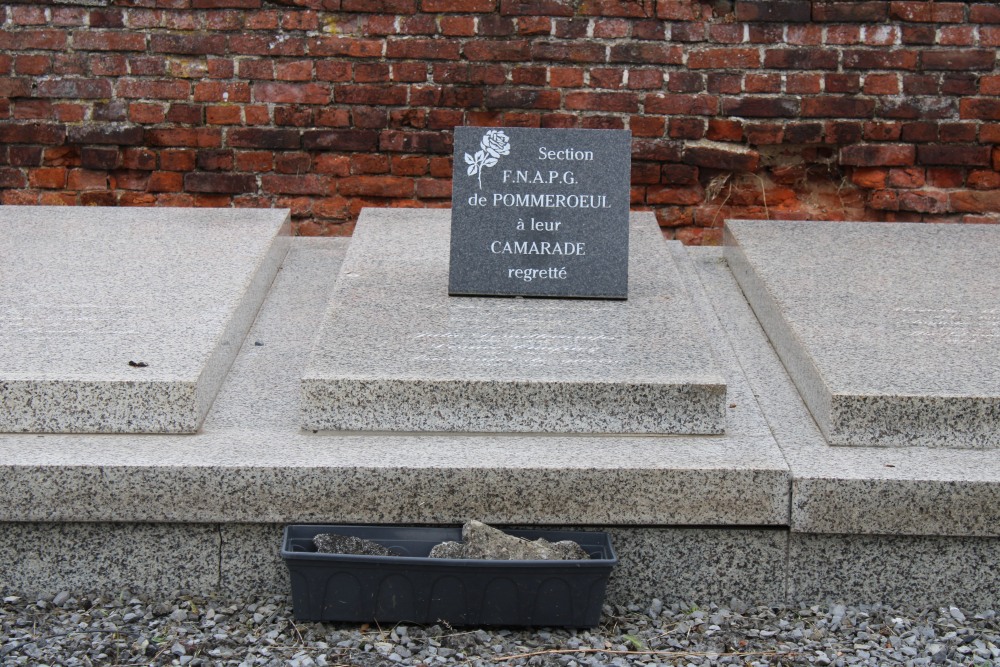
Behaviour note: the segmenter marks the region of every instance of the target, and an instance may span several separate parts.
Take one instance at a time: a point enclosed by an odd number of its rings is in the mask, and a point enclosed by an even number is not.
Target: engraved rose
[[[481,140],[480,148],[474,156],[464,153],[464,162],[469,165],[467,172],[468,176],[478,175],[479,188],[482,189],[481,175],[484,168],[495,166],[501,156],[510,155],[510,148],[509,137],[501,130],[488,130]]]

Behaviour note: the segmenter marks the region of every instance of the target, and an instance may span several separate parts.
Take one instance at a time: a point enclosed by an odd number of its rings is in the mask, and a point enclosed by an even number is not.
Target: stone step
[[[0,387],[0,432],[59,433],[188,433],[197,431],[250,327],[287,250],[288,211],[0,206]]]
[[[903,447],[1000,448],[1000,264],[997,260],[1000,229],[990,225],[752,221],[729,221],[726,226],[726,257],[746,297],[828,441],[834,445]]]
[[[634,214],[631,229],[630,288],[628,301],[460,297],[448,297],[449,212],[445,211],[404,212],[390,209],[367,209],[361,217],[302,382],[302,427],[309,430],[386,431],[719,434],[725,430],[726,386],[681,277],[650,213]]]

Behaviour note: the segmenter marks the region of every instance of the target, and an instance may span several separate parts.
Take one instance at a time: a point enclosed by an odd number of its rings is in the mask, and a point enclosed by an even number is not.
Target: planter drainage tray
[[[508,534],[531,540],[542,538],[550,541],[569,540],[579,543],[591,556],[591,560],[531,561],[485,560],[428,558],[431,548],[444,541],[461,541],[461,528],[374,526],[292,525],[285,528],[281,554],[290,572],[294,614],[297,619],[315,621],[435,623],[442,620],[452,625],[478,625],[595,627],[599,622],[608,578],[617,560],[607,533],[597,532],[534,530],[508,530]],[[320,533],[336,533],[381,543],[399,556],[370,556],[317,553],[312,538]]]

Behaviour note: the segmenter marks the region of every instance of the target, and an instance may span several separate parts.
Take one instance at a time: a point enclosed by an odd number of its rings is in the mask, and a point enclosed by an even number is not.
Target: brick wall
[[[106,0],[0,4],[0,202],[34,204],[289,207],[302,234],[348,234],[361,206],[449,206],[451,130],[457,124],[630,129],[633,133],[633,207],[654,209],[666,232],[689,243],[716,242],[725,217],[1000,222],[1000,71],[1000,7],[992,2],[835,0]]]

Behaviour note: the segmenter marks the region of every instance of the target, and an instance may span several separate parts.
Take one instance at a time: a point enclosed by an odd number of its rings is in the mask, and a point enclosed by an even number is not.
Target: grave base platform
[[[71,590],[165,594],[181,589],[197,593],[288,593],[287,573],[278,553],[284,523],[457,524],[474,517],[499,525],[608,529],[621,561],[608,587],[610,601],[689,600],[777,604],[802,600],[996,606],[1000,582],[995,566],[1000,552],[1000,467],[984,450],[833,448],[824,441],[728,270],[720,250],[669,246],[708,332],[728,388],[726,435],[698,436],[306,432],[299,429],[299,380],[348,240],[294,239],[289,254],[200,432],[192,435],[0,435],[0,589],[25,594]]]

